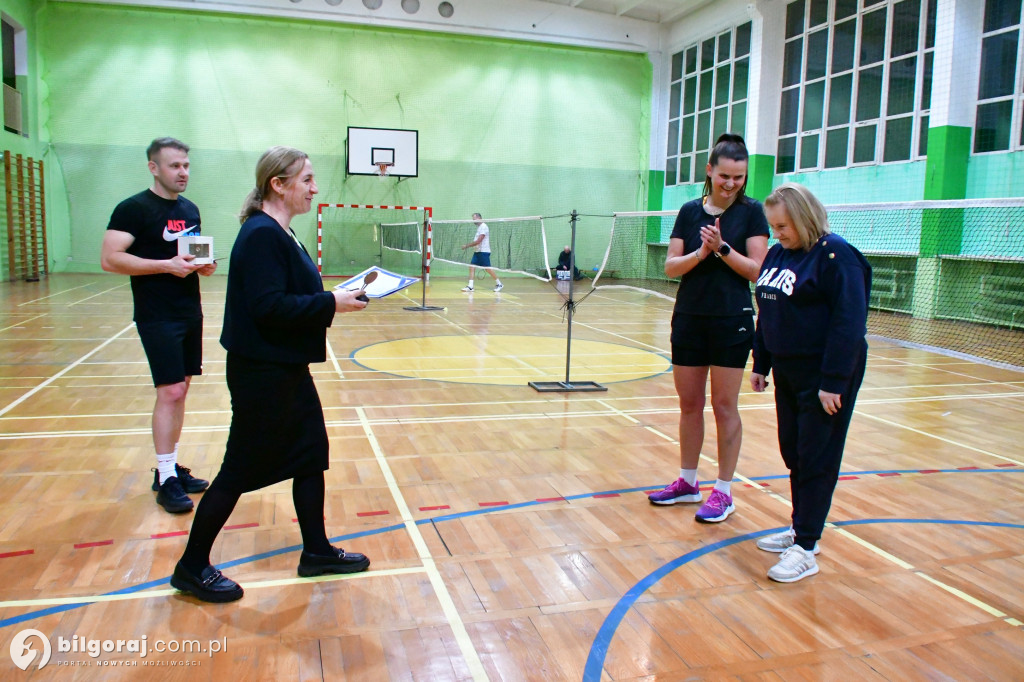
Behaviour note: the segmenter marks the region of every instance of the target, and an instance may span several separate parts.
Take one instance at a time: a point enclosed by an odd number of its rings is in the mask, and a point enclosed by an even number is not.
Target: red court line
[[[920,475],[921,474],[925,474],[940,473],[940,470],[932,469],[927,469],[925,470],[919,470]]]
[[[388,515],[390,512],[387,510],[376,510],[378,511],[361,512],[357,512],[357,517],[364,517],[384,515]]]
[[[34,554],[34,550],[28,549],[29,550],[24,550],[0,553],[0,559],[21,556]]]
[[[998,467],[1015,467],[1019,465],[1012,463],[1011,463],[1002,463],[995,465]]]
[[[595,494],[591,497],[598,498],[607,498],[620,497],[620,493],[607,493],[605,494]]]
[[[958,470],[976,470],[980,468],[977,466],[964,466],[962,467],[957,467]]]
[[[859,479],[859,477],[854,475],[848,475],[846,476],[841,476],[837,479],[840,480],[855,480]]]
[[[259,526],[258,522],[251,522],[249,523],[240,524],[232,525],[228,525],[224,526],[224,530],[233,530],[237,529],[250,528]]]
[[[113,545],[113,539],[108,539],[108,540],[92,542],[80,543],[73,544],[75,549],[79,549],[95,547],[109,545]]]
[[[510,503],[507,501],[496,501],[492,502],[482,502],[478,503],[480,507],[485,507],[504,506]]]
[[[151,539],[160,539],[179,536],[188,535],[189,531],[183,530],[178,531],[168,532],[165,533],[151,534]]]
[[[536,501],[539,502],[548,502],[565,501],[565,497],[551,497],[549,498],[537,498]]]
[[[432,511],[445,510],[450,509],[450,505],[440,505],[436,506],[419,507],[419,511]]]
[[[892,477],[901,476],[902,474],[898,472],[884,472],[876,474],[880,477]]]

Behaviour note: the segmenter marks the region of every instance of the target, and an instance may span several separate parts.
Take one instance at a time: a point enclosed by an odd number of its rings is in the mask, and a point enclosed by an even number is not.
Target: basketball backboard
[[[352,175],[380,175],[379,164],[390,163],[387,174],[392,177],[418,177],[418,131],[414,130],[349,127],[347,142],[347,174]]]

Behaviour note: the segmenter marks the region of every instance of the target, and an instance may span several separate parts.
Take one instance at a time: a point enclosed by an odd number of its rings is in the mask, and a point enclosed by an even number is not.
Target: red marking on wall
[[[29,550],[24,550],[0,553],[0,559],[21,556],[30,555],[34,553],[34,550],[28,549]]]
[[[231,530],[257,527],[260,525],[256,522],[247,523],[232,525],[228,525],[224,526],[224,530]]]
[[[364,517],[384,515],[388,515],[390,512],[387,510],[377,510],[375,511],[361,512],[357,512],[357,517]]]
[[[160,539],[188,535],[189,531],[182,530],[178,531],[168,532],[165,533],[151,534],[151,539]]]
[[[107,539],[109,540],[98,541],[94,542],[80,543],[73,544],[75,549],[79,549],[95,547],[109,545],[113,545],[113,539]]]
[[[436,505],[438,506],[433,506],[419,507],[419,511],[432,511],[445,510],[450,509],[450,505]]]
[[[478,503],[480,507],[489,507],[504,506],[510,503],[507,501],[495,501],[491,502],[482,502]]]

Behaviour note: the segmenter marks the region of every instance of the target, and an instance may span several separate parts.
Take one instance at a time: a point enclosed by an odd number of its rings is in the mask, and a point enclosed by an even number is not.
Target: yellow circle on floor
[[[564,381],[566,373],[567,338],[518,335],[454,335],[410,338],[373,344],[359,349],[352,354],[353,360],[362,367],[403,377],[472,384],[521,385],[531,381]],[[670,370],[672,364],[668,358],[653,351],[612,343],[573,339],[571,347],[570,381],[606,383],[627,381],[651,377]]]

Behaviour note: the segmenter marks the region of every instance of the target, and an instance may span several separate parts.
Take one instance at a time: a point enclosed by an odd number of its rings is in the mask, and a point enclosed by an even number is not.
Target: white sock
[[[731,497],[731,485],[732,481],[725,481],[718,479],[714,487],[715,490],[718,490],[724,494]]]
[[[496,286],[501,286],[501,282],[500,279],[496,279],[495,282],[496,282]]]
[[[468,288],[473,288],[474,284],[474,280],[470,279],[469,281],[468,279]]]
[[[168,454],[156,454],[157,462],[158,466],[159,482],[162,485],[168,478],[176,476],[175,466],[177,459],[177,453],[175,451]]]
[[[697,468],[690,469],[680,468],[680,476],[687,484],[692,486],[697,484]]]

